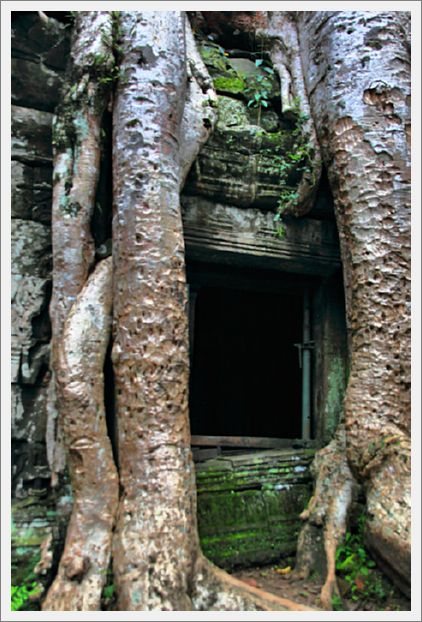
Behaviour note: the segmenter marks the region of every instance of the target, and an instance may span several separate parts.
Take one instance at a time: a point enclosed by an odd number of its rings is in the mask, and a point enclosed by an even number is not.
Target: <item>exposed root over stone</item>
[[[112,534],[118,502],[118,477],[106,428],[103,394],[103,366],[110,334],[112,294],[111,282],[112,266],[110,257],[99,264],[78,297],[66,321],[58,356],[57,379],[60,404],[61,422],[65,435],[74,500],[73,508],[67,532],[65,547],[56,577],[43,604],[42,610],[68,611],[99,610],[102,589],[105,583],[110,556]]]
[[[84,12],[78,13],[75,23],[67,82],[53,124],[54,169],[53,174],[52,232],[53,252],[53,288],[50,309],[52,328],[52,378],[49,389],[47,428],[46,436],[48,461],[52,474],[52,486],[57,486],[65,469],[65,457],[63,436],[58,423],[60,406],[56,401],[55,370],[57,365],[58,343],[61,339],[64,323],[74,301],[84,285],[95,260],[94,242],[90,228],[95,202],[95,196],[99,173],[102,116],[108,101],[108,88],[100,83],[100,78],[108,75],[114,68],[114,58],[107,41],[111,39],[112,23],[110,12]]]
[[[306,577],[314,564],[318,554],[316,544],[310,536],[313,527],[322,528],[326,567],[326,579],[321,591],[320,599],[324,609],[332,609],[332,598],[334,594],[339,595],[335,573],[335,559],[337,546],[341,543],[346,530],[348,512],[352,499],[354,480],[348,465],[346,455],[346,440],[344,426],[340,425],[333,440],[324,448],[317,453],[311,468],[316,479],[315,490],[306,510],[301,515],[302,520],[307,521],[299,538],[296,571],[299,576]]]
[[[291,207],[287,206],[283,213],[286,214],[290,213],[295,216],[303,216],[311,210],[313,206],[322,170],[322,159],[314,122],[310,113],[309,103],[305,85],[296,26],[291,12],[270,12],[269,17],[269,26],[259,31],[272,41],[270,53],[271,59],[280,79],[281,89],[281,102],[283,115],[297,115],[298,109],[305,119],[302,129],[306,137],[308,146],[309,170],[304,172],[297,189],[298,198]]]

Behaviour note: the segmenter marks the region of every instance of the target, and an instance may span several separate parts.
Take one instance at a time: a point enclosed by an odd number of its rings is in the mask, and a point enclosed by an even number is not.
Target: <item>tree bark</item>
[[[381,12],[306,12],[298,13],[299,40],[311,109],[333,192],[343,261],[351,367],[345,402],[345,418],[348,460],[354,474],[365,487],[368,513],[367,534],[369,547],[403,589],[408,589],[410,578],[410,224],[410,170],[409,166],[410,110],[410,54],[408,42],[408,14]]]
[[[305,85],[300,53],[296,24],[294,20],[294,14],[290,12],[270,12],[268,28],[263,29],[262,32],[271,42],[270,56],[274,67],[279,75],[281,87],[281,113],[286,116],[290,113],[297,116],[298,110],[306,118],[302,126],[302,133],[308,145],[309,160],[308,164],[309,170],[303,173],[297,189],[297,198],[292,206],[284,211],[285,215],[290,213],[296,216],[304,216],[312,209],[319,183],[322,169],[321,153],[316,134],[315,123],[310,113],[309,103]]]
[[[53,130],[54,167],[53,178],[52,231],[53,257],[53,287],[50,311],[52,330],[52,343],[51,350],[53,375],[49,389],[47,433],[47,450],[52,476],[52,486],[58,485],[58,476],[63,473],[65,466],[64,442],[60,428],[60,404],[56,404],[54,372],[58,365],[58,343],[61,339],[64,323],[72,305],[81,290],[94,263],[95,251],[90,226],[95,200],[95,193],[99,176],[101,123],[103,112],[107,104],[109,87],[99,84],[100,77],[109,77],[114,67],[114,59],[109,45],[112,35],[112,22],[109,12],[79,12],[76,18],[67,83],[60,105],[57,110]]]
[[[43,610],[62,610],[66,611],[99,610],[102,589],[106,580],[106,574],[110,559],[112,534],[118,502],[118,476],[106,427],[104,405],[103,366],[110,334],[112,295],[111,278],[112,274],[111,257],[98,265],[72,307],[65,324],[62,339],[58,347],[58,365],[56,369],[58,389],[57,396],[61,412],[74,500],[72,512],[67,532],[65,547],[56,577],[43,604]]]
[[[312,465],[312,472],[315,479],[315,489],[312,497],[307,507],[300,516],[302,520],[307,521],[299,536],[295,571],[296,575],[307,579],[311,570],[317,567],[318,543],[315,537],[315,528],[322,529],[322,538],[325,555],[326,577],[320,596],[322,607],[329,610],[332,608],[332,599],[334,595],[339,596],[335,573],[336,552],[338,545],[342,542],[347,526],[348,512],[351,504],[354,485],[355,483],[348,464],[346,454],[346,433],[342,422],[338,427],[334,437],[331,442],[317,453]]]
[[[179,12],[145,13],[122,13],[120,24],[124,39],[121,69],[123,80],[117,92],[114,111],[113,174],[115,181],[115,215],[113,226],[114,274],[114,329],[113,360],[115,375],[120,480],[123,490],[113,547],[113,566],[120,610],[190,610],[189,583],[193,573],[194,550],[199,546],[193,520],[195,514],[194,473],[190,452],[187,391],[188,377],[186,302],[183,235],[179,207],[180,168],[178,155],[179,135],[186,89],[185,42],[183,18]]]
[[[81,298],[77,298],[84,286],[95,261],[94,244],[90,229],[99,174],[101,129],[102,116],[109,97],[109,79],[114,70],[115,62],[111,47],[113,30],[111,15],[107,12],[81,12],[76,16],[66,87],[54,121],[53,134],[54,161],[52,220],[53,255],[53,288],[50,312],[52,327],[52,377],[49,388],[47,432],[47,449],[52,475],[52,485],[58,487],[58,498],[64,494],[59,481],[64,472],[67,452],[74,500],[66,541],[57,576],[43,604],[44,609],[65,610],[98,609],[110,552],[111,529],[114,521],[117,488],[117,478],[104,419],[103,390],[103,363],[109,337],[110,293],[111,265],[107,261],[94,272]],[[69,519],[58,503],[59,522]]]

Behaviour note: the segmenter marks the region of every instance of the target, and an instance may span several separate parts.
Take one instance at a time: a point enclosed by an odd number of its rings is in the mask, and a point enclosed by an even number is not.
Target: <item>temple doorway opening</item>
[[[305,349],[311,342],[309,301],[310,279],[290,275],[271,270],[193,264],[188,264],[190,311],[190,345],[191,353],[190,404],[191,429],[193,444],[211,445],[214,437],[216,446],[276,447],[277,441],[312,438],[311,418],[312,364],[310,348]]]

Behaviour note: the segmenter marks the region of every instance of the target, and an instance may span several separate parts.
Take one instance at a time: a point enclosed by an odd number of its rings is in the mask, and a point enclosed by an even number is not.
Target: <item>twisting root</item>
[[[300,515],[301,519],[307,522],[299,539],[298,550],[298,566],[297,573],[302,576],[307,576],[311,560],[312,552],[300,550],[305,546],[309,546],[306,537],[306,531],[311,524],[323,527],[324,545],[327,567],[326,579],[321,591],[320,598],[323,609],[332,609],[332,598],[334,594],[339,594],[335,574],[335,558],[337,546],[343,539],[346,529],[348,512],[352,499],[352,494],[355,481],[348,465],[345,446],[346,436],[344,425],[340,424],[332,441],[324,448],[317,453],[312,466],[313,473],[316,477],[315,490],[306,510]]]
[[[118,477],[107,432],[103,396],[103,366],[110,334],[112,294],[111,280],[112,267],[111,256],[98,265],[75,302],[66,321],[62,340],[59,345],[57,376],[62,426],[65,434],[74,502],[64,550],[56,577],[43,604],[42,610],[66,611],[99,610],[102,589],[105,583],[110,556],[112,534],[118,502]]]

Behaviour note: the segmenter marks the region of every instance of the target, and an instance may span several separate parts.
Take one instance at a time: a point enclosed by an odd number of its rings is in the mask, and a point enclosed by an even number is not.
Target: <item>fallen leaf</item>
[[[291,566],[288,566],[284,568],[277,568],[276,567],[275,572],[281,575],[285,575],[289,574],[292,570]]]

